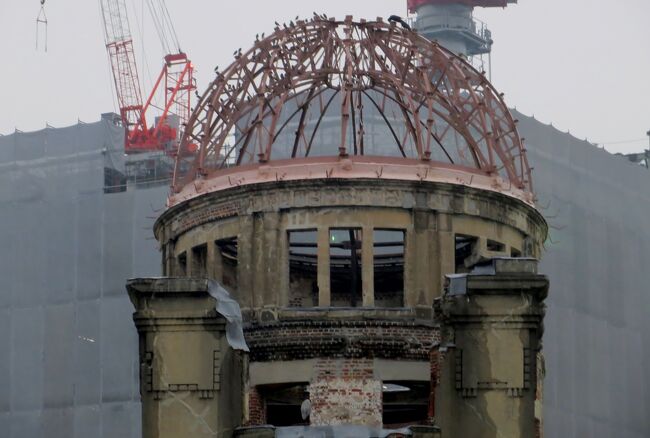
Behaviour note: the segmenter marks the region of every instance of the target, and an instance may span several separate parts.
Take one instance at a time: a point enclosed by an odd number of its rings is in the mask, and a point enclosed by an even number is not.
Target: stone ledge
[[[291,322],[312,321],[324,321],[328,324],[348,321],[354,323],[369,321],[381,321],[385,324],[392,322],[403,324],[407,322],[433,327],[439,326],[434,320],[433,309],[429,307],[403,308],[381,308],[359,307],[350,308],[336,307],[295,308],[287,307],[267,307],[262,309],[248,309],[244,311],[249,324],[263,324],[281,321],[286,324]]]

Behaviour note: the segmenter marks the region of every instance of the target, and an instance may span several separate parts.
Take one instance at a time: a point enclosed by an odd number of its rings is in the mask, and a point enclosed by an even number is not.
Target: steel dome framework
[[[195,180],[207,179],[225,169],[240,166],[265,163],[278,158],[302,159],[314,156],[314,142],[326,118],[336,117],[340,127],[339,134],[329,149],[329,155],[345,157],[383,155],[399,160],[414,160],[434,166],[438,163],[472,169],[486,175],[499,176],[523,192],[532,192],[530,170],[516,124],[502,98],[484,76],[461,58],[414,32],[384,21],[355,21],[349,16],[343,22],[315,15],[313,19],[276,27],[272,35],[258,40],[248,52],[236,52],[234,63],[218,74],[201,98],[189,120],[177,155],[173,186],[176,193]],[[382,123],[387,134],[382,140],[391,151],[380,152],[368,146],[366,127],[370,123]]]

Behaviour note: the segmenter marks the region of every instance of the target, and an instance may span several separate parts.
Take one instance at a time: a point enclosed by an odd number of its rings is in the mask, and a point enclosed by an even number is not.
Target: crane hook
[[[39,41],[39,27],[43,26],[44,30],[44,48],[47,53],[47,28],[48,22],[44,7],[45,0],[40,0],[41,7],[38,15],[36,19],[36,48],[38,51]]]

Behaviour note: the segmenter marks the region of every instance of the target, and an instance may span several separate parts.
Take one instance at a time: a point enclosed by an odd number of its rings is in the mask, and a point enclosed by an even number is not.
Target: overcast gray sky
[[[649,144],[645,134],[650,128],[650,0],[521,0],[506,9],[477,9],[475,15],[488,23],[495,41],[493,56],[493,81],[498,89],[505,92],[508,105],[579,137],[602,143],[611,151],[640,151]],[[77,119],[88,122],[98,120],[100,113],[116,110],[104,41],[98,0],[46,0],[45,8],[49,22],[48,52],[36,51],[36,17],[40,7],[39,0],[0,0],[0,51],[2,58],[0,93],[0,133],[9,134],[16,128],[25,131],[41,129],[46,123],[58,127],[76,123]],[[308,18],[314,10],[338,17],[349,15],[368,18],[406,12],[405,0],[284,0],[275,2],[268,0],[166,0],[182,45],[197,67],[199,91],[203,90],[211,79],[215,65],[223,67],[230,63],[234,49],[250,47],[256,33],[272,31],[274,21],[287,21],[298,15]],[[139,55],[144,47],[146,63],[140,56],[140,74],[148,89],[161,64],[162,50],[149,18],[145,0],[127,0],[131,5],[131,28]]]

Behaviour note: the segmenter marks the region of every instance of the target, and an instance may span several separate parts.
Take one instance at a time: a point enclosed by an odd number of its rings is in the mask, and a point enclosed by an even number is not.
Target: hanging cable
[[[135,14],[135,19],[136,27],[141,45],[141,57],[144,68],[144,74],[142,80],[144,86],[145,84],[145,89],[153,89],[152,71],[149,64],[145,41],[145,31],[144,18],[145,14],[144,7],[144,0],[141,0],[140,7],[140,15],[138,15],[138,9],[134,4],[132,8]],[[156,101],[156,97],[154,97],[154,102]]]
[[[39,28],[43,26],[45,35],[44,38],[44,51],[47,52],[47,43],[48,37],[47,32],[48,22],[44,7],[45,0],[40,0],[41,7],[36,19],[36,51],[39,47]]]
[[[166,17],[167,26],[170,32],[173,39],[174,46],[179,53],[182,52],[180,46],[179,40],[175,30],[171,16],[164,0],[158,0],[160,4],[165,17]]]
[[[157,9],[153,4],[151,0],[147,0],[147,5],[149,9],[155,28],[164,51],[166,54],[170,53],[168,41],[163,27],[160,19],[158,16]]]
[[[179,41],[169,12],[164,0],[148,0],[147,3],[157,32],[164,50],[168,54],[178,50],[179,54],[181,51]]]

